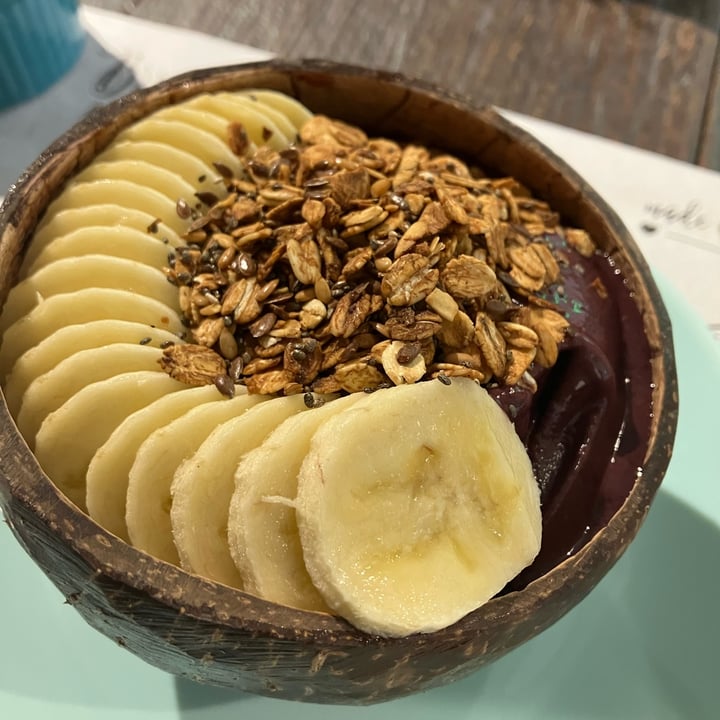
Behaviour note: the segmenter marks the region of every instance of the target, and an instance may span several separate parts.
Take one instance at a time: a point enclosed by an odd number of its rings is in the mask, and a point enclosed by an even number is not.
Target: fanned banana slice
[[[213,135],[223,142],[227,142],[228,136],[228,121],[221,115],[208,108],[202,109],[197,106],[192,99],[178,105],[173,105],[157,111],[152,115],[156,119],[181,122],[194,128],[198,128]]]
[[[228,519],[228,540],[232,558],[239,571],[245,590],[269,600],[309,610],[328,611],[327,605],[312,583],[305,568],[294,509],[292,503],[297,493],[297,476],[315,431],[330,418],[355,404],[363,395],[355,393],[286,420],[256,448],[243,457],[237,468]]]
[[[294,136],[292,129],[286,119],[274,117],[272,111],[268,112],[262,107],[246,98],[227,93],[201,95],[191,100],[190,105],[195,108],[203,108],[223,116],[226,137],[228,125],[231,121],[239,122],[244,128],[250,141],[257,146],[266,145],[276,150],[282,150],[288,147]],[[284,131],[283,125],[289,126],[290,135]]]
[[[119,343],[99,348],[86,349],[73,354],[44,374],[33,380],[22,397],[20,410],[17,416],[18,428],[30,446],[34,446],[34,438],[44,419],[83,387],[97,381],[104,380],[122,373],[141,370],[158,371],[162,351],[157,348],[136,344]]]
[[[21,280],[55,261],[67,258],[101,254],[135,261],[156,269],[164,267],[168,261],[169,246],[147,232],[119,225],[110,227],[90,226],[76,230],[66,235],[57,237],[49,242],[35,254],[31,261],[23,264],[20,275]]]
[[[381,390],[327,420],[315,434],[298,478],[297,519],[306,567],[314,583],[330,607],[365,632],[387,636],[400,636],[433,631],[450,625],[489,600],[534,559],[540,547],[541,527],[539,492],[527,453],[507,417],[484,389],[470,380],[455,377],[450,387],[435,381]]]
[[[180,318],[174,309],[156,300],[123,290],[94,287],[52,296],[41,303],[30,312],[8,327],[3,336],[0,348],[0,379],[4,379],[18,358],[28,350],[62,327],[104,319],[126,320],[163,329],[178,335],[184,333],[185,329]]]
[[[85,386],[45,419],[36,435],[35,456],[47,475],[67,497],[81,509],[85,511],[86,483],[86,474],[89,463],[95,453],[122,420],[132,413],[164,395],[187,388],[164,373],[165,372],[139,371],[122,374]]]
[[[97,158],[100,161],[138,160],[160,167],[170,168],[198,191],[216,191],[224,189],[221,183],[222,178],[213,167],[194,155],[179,148],[161,142],[145,141],[124,141],[114,143]]]
[[[34,235],[25,255],[20,272],[21,276],[27,275],[27,270],[47,245],[55,239],[86,228],[98,226],[110,228],[117,226],[132,228],[173,247],[184,244],[177,232],[166,225],[159,218],[139,209],[119,205],[114,201],[92,205],[75,207],[56,212],[52,216],[45,215]]]
[[[227,144],[211,133],[179,121],[158,119],[151,117],[127,128],[118,135],[115,142],[130,141],[146,141],[161,142],[186,151],[199,158],[213,167],[216,162],[226,166],[236,174],[240,173],[240,165],[237,158],[232,152]]]
[[[313,117],[312,113],[301,103],[295,99],[281,92],[263,89],[249,89],[238,94],[245,95],[258,102],[264,106],[272,108],[284,115],[291,122],[295,129],[295,135],[306,122]],[[293,134],[293,142],[295,138]]]
[[[130,181],[121,179],[103,179],[70,184],[51,204],[47,212],[53,215],[72,208],[113,203],[140,210],[168,225],[176,234],[181,235],[187,230],[188,221],[178,215],[176,202],[159,192]]]
[[[179,564],[179,556],[173,540],[170,517],[172,478],[180,463],[195,452],[200,445],[217,425],[243,413],[257,403],[266,400],[263,396],[238,395],[231,399],[208,403],[195,408],[163,427],[157,429],[140,445],[129,474],[126,513],[126,522],[131,543],[136,547],[158,558],[175,564]]]
[[[24,394],[30,384],[37,378],[46,373],[74,353],[91,348],[96,348],[117,343],[129,343],[146,345],[150,347],[163,347],[167,344],[181,342],[176,335],[167,331],[139,323],[112,319],[105,319],[62,327],[22,354],[14,364],[3,389],[8,407],[12,415],[16,417]]]
[[[274,126],[278,128],[285,143],[284,149],[295,140],[297,133],[296,128],[286,115],[267,104],[261,103],[247,95],[240,93],[218,93],[216,97],[229,100],[236,106],[250,109],[268,119]]]
[[[111,180],[115,179],[126,180],[159,192],[175,203],[182,199],[192,207],[197,188],[172,170],[157,166],[144,161],[134,160],[96,161],[90,164],[73,179],[79,183],[100,180]]]
[[[106,441],[95,453],[88,467],[86,477],[86,500],[88,511],[92,518],[106,529],[126,541],[130,541],[125,518],[129,473],[140,445],[156,430],[170,423],[193,408],[208,402],[216,402],[224,399],[214,385],[188,388],[188,389],[162,397],[130,415],[119,424]]]
[[[91,287],[115,288],[151,298],[177,310],[179,309],[177,288],[169,283],[162,271],[132,260],[105,255],[85,255],[59,260],[40,269],[12,288],[8,295],[0,320],[0,333],[45,300],[57,294],[68,293]]]
[[[228,510],[235,486],[234,479],[236,468],[242,456],[260,444],[268,433],[289,417],[307,409],[302,395],[274,399],[257,405],[246,412],[217,426],[195,452],[180,465],[174,476],[171,488],[172,499],[171,520],[173,536],[182,567],[186,570],[231,586],[242,587],[242,582],[229,551],[227,534]]]

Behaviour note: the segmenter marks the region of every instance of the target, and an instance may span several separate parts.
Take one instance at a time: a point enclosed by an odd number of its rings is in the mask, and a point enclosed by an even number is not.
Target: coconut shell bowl
[[[25,550],[87,623],[116,642],[118,652],[129,652],[170,673],[199,682],[283,699],[332,704],[372,704],[443,685],[477,671],[544,631],[580,602],[608,572],[638,534],[668,465],[676,426],[678,401],[670,321],[649,269],[633,239],[604,201],[564,162],[490,108],[479,108],[438,89],[391,74],[324,62],[270,62],[197,71],[132,94],[95,111],[64,134],[35,161],[10,189],[0,212],[0,299],[8,297],[35,231],[50,203],[121,131],[155,111],[203,93],[265,88],[295,97],[310,110],[362,128],[368,135],[442,149],[493,178],[511,177],[560,216],[563,225],[584,230],[596,247],[584,271],[595,292],[575,333],[560,346],[559,358],[530,406],[523,432],[532,459],[553,457],[552,468],[536,468],[542,498],[543,540],[536,560],[490,600],[444,629],[392,638],[366,633],[335,614],[295,609],[204,578],[142,552],[95,522],[52,483],[16,426],[4,399],[0,403],[0,501],[10,528]],[[571,314],[558,295],[547,300]]]

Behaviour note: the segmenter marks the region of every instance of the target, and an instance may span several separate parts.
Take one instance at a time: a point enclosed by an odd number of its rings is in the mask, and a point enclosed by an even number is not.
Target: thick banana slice
[[[170,517],[171,503],[171,486],[174,473],[182,462],[196,451],[200,445],[217,425],[243,413],[266,398],[262,396],[237,395],[233,398],[209,403],[196,407],[167,425],[156,430],[140,445],[129,474],[126,513],[126,520],[130,541],[136,547],[160,559],[178,564],[179,556],[173,540]]]
[[[124,290],[94,287],[51,296],[13,324],[9,326],[3,335],[0,351],[0,381],[4,378],[21,355],[59,329],[72,324],[80,324],[102,319],[112,319],[132,321],[162,329],[181,335],[185,330],[180,318],[174,309],[156,300]]]
[[[245,453],[258,446],[272,430],[289,417],[306,409],[302,394],[274,399],[257,405],[241,415],[217,426],[197,450],[180,465],[174,476],[171,489],[172,497],[171,519],[173,536],[182,567],[186,570],[231,586],[242,587],[242,581],[230,554],[227,536],[228,510],[235,485],[234,479],[236,467]]]
[[[237,157],[233,154],[228,145],[210,132],[176,120],[160,119],[151,116],[123,130],[116,138],[116,142],[131,141],[148,141],[164,143],[183,150],[199,158],[204,162],[212,166],[216,163],[226,166],[236,174],[240,174],[240,165]]]
[[[106,441],[97,451],[90,462],[86,476],[86,500],[88,511],[92,518],[106,529],[124,540],[129,541],[125,517],[129,473],[140,445],[156,430],[170,423],[193,408],[208,402],[216,402],[224,399],[214,385],[188,388],[189,389],[162,397],[130,415],[119,424]]]
[[[258,102],[264,106],[272,108],[284,115],[291,122],[295,129],[295,133],[292,139],[294,140],[300,128],[313,116],[309,109],[295,99],[281,92],[263,89],[252,89],[239,92],[240,95],[245,95]]]
[[[180,343],[178,337],[170,332],[139,323],[112,319],[93,321],[83,324],[65,326],[57,330],[19,357],[8,376],[3,389],[10,413],[16,418],[24,394],[30,384],[37,378],[46,373],[74,353],[91,348],[96,348],[117,343],[129,343],[146,345],[150,347],[161,347],[168,343]]]
[[[228,519],[228,540],[232,557],[240,573],[244,589],[269,600],[308,610],[328,611],[327,605],[313,585],[305,568],[292,501],[297,493],[297,475],[309,448],[312,436],[321,425],[336,414],[354,405],[364,395],[355,393],[286,420],[260,445],[245,456],[238,465]]]
[[[168,263],[169,246],[146,232],[119,225],[114,227],[91,226],[74,231],[66,235],[58,237],[51,241],[35,255],[34,259],[21,269],[21,280],[57,260],[88,255],[104,255],[131,260],[156,269],[161,268]]]
[[[178,234],[155,216],[141,210],[123,206],[112,202],[70,208],[56,213],[51,216],[46,215],[33,236],[26,253],[21,267],[20,276],[28,275],[28,269],[47,245],[56,239],[87,228],[96,227],[112,228],[118,226],[132,228],[173,247],[177,247],[183,244]]]
[[[158,371],[162,351],[157,348],[136,344],[119,343],[99,348],[93,348],[80,351],[68,357],[46,373],[33,380],[23,396],[17,419],[18,429],[32,448],[36,433],[44,420],[50,413],[57,409],[84,386],[126,372],[143,370]]]
[[[97,160],[89,165],[73,179],[77,183],[108,179],[117,179],[130,181],[142,186],[151,188],[162,194],[175,203],[182,199],[192,206],[197,188],[174,171],[154,165],[144,161],[132,159],[133,160],[101,161]]]
[[[129,415],[164,395],[186,389],[186,386],[172,379],[164,372],[138,371],[122,374],[85,386],[45,419],[36,435],[35,456],[46,473],[64,494],[81,509],[85,510],[86,484],[86,474],[89,463],[97,450],[107,439],[120,422]]]
[[[273,113],[246,98],[227,93],[201,95],[188,102],[192,107],[203,108],[223,116],[224,120],[226,136],[228,125],[232,121],[240,123],[244,128],[250,141],[256,146],[266,145],[276,150],[286,149],[290,144],[293,138],[292,126],[283,118],[272,117]],[[283,125],[289,126],[290,134],[284,132]]]
[[[194,187],[196,191],[206,191],[223,192],[222,179],[217,170],[197,157],[181,149],[164,143],[149,141],[124,141],[114,143],[99,155],[97,160],[102,162],[106,161],[137,160],[163,168],[171,169]]]
[[[69,209],[95,205],[104,205],[112,203],[140,210],[168,225],[176,234],[181,235],[187,230],[188,220],[180,217],[177,211],[177,202],[157,191],[124,179],[100,179],[85,182],[71,183],[50,205],[47,212],[52,215]]]
[[[134,260],[119,258],[108,255],[85,255],[62,259],[40,269],[12,288],[8,295],[0,320],[0,333],[49,297],[92,287],[103,287],[123,290],[154,299],[179,311],[177,288],[169,283],[160,269],[150,267]]]
[[[315,434],[298,478],[297,519],[306,567],[314,583],[330,607],[365,632],[392,637],[433,631],[450,625],[491,598],[535,558],[540,546],[541,524],[539,493],[528,456],[510,421],[483,388],[471,381],[455,377],[450,387],[434,381],[381,390],[330,418]]]

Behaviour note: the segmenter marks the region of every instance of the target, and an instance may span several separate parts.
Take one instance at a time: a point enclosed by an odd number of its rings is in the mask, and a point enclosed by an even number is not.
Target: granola
[[[231,125],[229,135],[240,156],[243,172],[239,178],[220,168],[228,195],[220,200],[205,193],[194,210],[185,238],[188,245],[173,252],[165,269],[169,281],[178,286],[180,304],[195,350],[168,348],[163,367],[189,384],[216,383],[226,391],[237,383],[256,393],[355,392],[434,378],[471,377],[480,382],[533,387],[532,366],[550,367],[555,363],[570,323],[542,294],[561,283],[564,257],[552,239],[559,238],[585,256],[597,251],[586,231],[561,227],[557,213],[512,178],[489,179],[457,158],[413,144],[404,146],[386,138],[369,138],[362,130],[324,116],[315,116],[302,128],[298,144],[280,152],[263,146],[247,157],[241,128]],[[186,370],[178,369],[180,359],[191,364]]]

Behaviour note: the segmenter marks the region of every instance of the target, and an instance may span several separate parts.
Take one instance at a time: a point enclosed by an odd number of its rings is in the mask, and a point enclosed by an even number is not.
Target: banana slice
[[[83,387],[97,381],[106,379],[122,373],[141,370],[158,371],[162,351],[157,348],[136,344],[119,343],[99,348],[86,349],[75,353],[62,361],[46,373],[33,380],[22,397],[20,410],[17,416],[17,427],[32,449],[35,436],[44,419]]]
[[[139,371],[122,374],[85,386],[45,419],[37,433],[34,454],[46,473],[62,492],[81,509],[85,511],[86,483],[86,474],[88,466],[97,449],[103,445],[118,424],[129,415],[164,395],[186,389],[186,386],[172,379],[164,372]]]
[[[277,147],[278,151],[284,149],[295,139],[295,128],[286,115],[269,106],[255,100],[245,93],[218,92],[206,95],[199,95],[191,101],[192,106],[196,104],[202,107],[214,108],[213,112],[223,116],[227,121],[236,120],[241,123],[245,123],[247,118],[258,119],[266,124],[258,126],[258,145],[267,145],[268,129],[285,145]]]
[[[150,347],[161,347],[168,343],[181,343],[176,334],[140,323],[111,319],[93,321],[83,324],[65,326],[55,331],[39,343],[22,354],[14,364],[3,389],[8,407],[13,416],[17,417],[23,395],[33,380],[46,373],[74,353],[91,348],[96,348],[117,343],[129,343],[146,345]]]
[[[266,398],[262,396],[237,395],[233,398],[209,403],[196,407],[167,425],[154,431],[139,447],[129,474],[126,513],[126,521],[130,540],[134,546],[158,558],[175,564],[179,564],[179,556],[173,540],[170,517],[171,503],[171,485],[173,476],[182,461],[194,453],[214,428],[221,423],[241,414]]]
[[[179,148],[159,142],[147,141],[126,141],[114,143],[96,159],[101,161],[138,160],[163,168],[170,168],[198,191],[213,191],[224,190],[221,182],[222,178],[214,168],[197,157]]]
[[[234,487],[235,470],[243,455],[260,444],[267,434],[287,418],[306,409],[302,395],[278,398],[260,404],[216,427],[198,449],[180,465],[175,474],[171,485],[172,503],[171,516],[172,532],[182,567],[186,570],[231,586],[242,587],[242,581],[230,554],[227,536],[228,510]]]
[[[297,493],[297,476],[313,435],[322,424],[338,413],[354,405],[364,395],[355,393],[286,420],[256,448],[243,457],[237,468],[228,519],[228,541],[233,560],[239,571],[245,590],[269,600],[309,610],[328,611],[327,605],[313,585],[305,568],[292,501]]]
[[[100,179],[86,182],[71,183],[50,205],[47,212],[52,215],[73,208],[113,203],[140,210],[165,223],[179,236],[187,230],[188,220],[180,217],[177,211],[177,202],[157,191],[130,181],[121,179]]]
[[[290,144],[293,138],[292,126],[283,118],[272,117],[272,113],[246,98],[227,93],[200,95],[189,102],[192,107],[203,108],[223,116],[226,138],[228,125],[232,121],[242,124],[250,141],[256,146],[266,145],[276,150],[286,149]],[[283,125],[289,125],[290,133],[286,134],[283,129]]]
[[[299,130],[313,115],[310,110],[297,100],[281,92],[263,89],[252,89],[245,91],[241,91],[240,95],[245,95],[264,106],[272,108],[284,115],[291,122],[295,129],[295,132],[292,138],[294,140]]]
[[[135,261],[156,269],[161,268],[168,263],[168,254],[170,249],[168,245],[146,232],[129,227],[119,225],[114,227],[90,226],[76,230],[66,235],[57,237],[49,242],[34,255],[33,259],[24,263],[20,273],[21,280],[53,262],[67,258],[101,254]]]
[[[192,99],[181,104],[167,107],[157,111],[153,115],[153,119],[182,122],[194,128],[198,128],[213,135],[223,142],[227,142],[228,136],[228,122],[226,118],[208,108],[200,109]]]
[[[236,105],[242,104],[245,107],[249,107],[254,111],[269,119],[281,132],[289,145],[296,140],[297,129],[288,116],[271,105],[272,104],[263,103],[246,92],[234,93],[223,92],[225,93],[218,93],[216,97],[229,100]]]
[[[192,205],[197,188],[172,170],[154,165],[144,161],[132,159],[128,160],[103,161],[97,160],[90,164],[73,179],[78,183],[110,179],[117,179],[130,181],[142,186],[151,188],[164,195],[174,203],[181,199]]]
[[[430,632],[450,625],[491,598],[535,558],[540,546],[541,524],[539,493],[528,457],[509,420],[483,388],[471,381],[455,377],[449,387],[433,381],[379,391],[326,421],[315,434],[298,478],[297,519],[306,567],[316,587],[331,608],[367,633],[390,636]]]
[[[89,227],[100,226],[108,228],[118,226],[132,228],[173,247],[183,245],[178,233],[160,221],[157,217],[141,210],[120,205],[111,201],[93,205],[75,207],[44,216],[30,243],[21,267],[21,276],[27,275],[27,270],[47,245],[55,239]]]
[[[194,387],[162,397],[130,415],[119,424],[106,441],[95,453],[88,467],[86,477],[86,500],[88,511],[92,518],[106,529],[127,542],[129,538],[125,517],[129,473],[140,445],[156,430],[170,423],[193,408],[208,402],[216,402],[224,399],[214,385]]]
[[[51,296],[5,330],[0,348],[0,381],[4,378],[21,355],[59,329],[72,324],[80,324],[102,319],[128,320],[166,330],[181,337],[185,330],[180,318],[174,309],[154,299],[117,289],[95,287]]]
[[[227,144],[211,133],[204,130],[176,120],[161,119],[150,117],[127,128],[118,135],[115,142],[122,142],[126,140],[135,142],[144,141],[160,142],[186,151],[199,158],[204,162],[212,166],[216,163],[220,163],[226,166],[236,174],[240,173],[240,163]]]
[[[85,255],[60,260],[42,268],[12,288],[8,295],[0,320],[0,333],[48,298],[58,294],[68,293],[91,287],[115,288],[151,298],[179,311],[177,288],[168,282],[162,271],[132,260],[113,257],[108,255]]]

